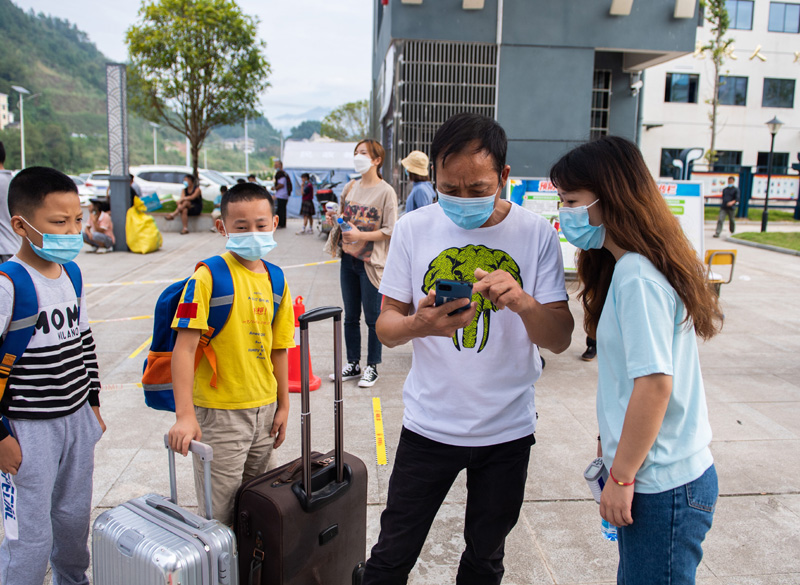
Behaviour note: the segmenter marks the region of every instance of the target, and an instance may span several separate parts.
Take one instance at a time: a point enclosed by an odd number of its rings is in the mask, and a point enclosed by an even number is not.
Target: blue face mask
[[[60,264],[64,264],[75,259],[80,252],[83,246],[83,239],[81,234],[42,234],[25,219],[21,218],[30,227],[35,231],[42,236],[43,242],[42,247],[35,246],[28,238],[31,247],[36,254],[44,260]]]
[[[184,187],[184,188],[188,189],[189,185],[188,181],[183,181],[182,183]]]
[[[598,226],[592,226],[589,222],[589,217],[588,208],[597,203],[599,199],[589,205],[572,208],[565,208],[563,207],[559,209],[559,218],[561,230],[568,241],[575,246],[583,250],[596,249],[602,248],[604,243],[606,232],[605,228],[602,224]]]
[[[265,256],[278,245],[274,240],[274,236],[273,232],[248,232],[244,233],[226,234],[228,240],[226,245],[226,249],[235,253],[242,258],[249,261],[257,261]]]
[[[437,190],[439,203],[447,217],[453,221],[456,225],[464,229],[470,230],[478,228],[484,224],[492,214],[494,207],[496,192],[490,196],[482,197],[465,198],[448,195],[442,193]]]

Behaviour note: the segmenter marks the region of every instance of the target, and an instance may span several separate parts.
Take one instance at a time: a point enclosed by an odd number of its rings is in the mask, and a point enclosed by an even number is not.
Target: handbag
[[[148,195],[141,197],[141,200],[145,205],[148,212],[151,212],[161,208],[162,204],[157,194],[153,193]]]

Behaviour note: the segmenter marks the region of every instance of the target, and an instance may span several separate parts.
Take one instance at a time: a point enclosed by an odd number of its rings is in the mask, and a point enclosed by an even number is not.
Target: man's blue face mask
[[[489,218],[493,212],[497,191],[490,196],[465,198],[447,195],[437,190],[439,203],[447,217],[453,221],[456,225],[464,229],[470,230],[478,228],[484,224]]]

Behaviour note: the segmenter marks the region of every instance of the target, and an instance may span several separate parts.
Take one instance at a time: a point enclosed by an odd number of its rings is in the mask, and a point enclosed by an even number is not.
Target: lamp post
[[[245,162],[245,173],[249,175],[249,151],[248,128],[248,118],[245,114],[244,121],[244,140]]]
[[[772,165],[775,137],[779,130],[783,124],[775,115],[770,121],[766,122],[771,136],[771,144],[768,159],[768,168],[766,189],[764,206],[762,216],[761,231],[762,233],[767,231],[768,216],[769,192],[772,169]]]
[[[157,131],[160,127],[160,125],[153,122],[149,122],[153,130],[153,164],[156,165],[157,163]]]
[[[20,130],[21,152],[21,169],[26,168],[25,155],[24,123],[24,111],[23,107],[24,103],[24,95],[30,95],[30,91],[29,91],[23,87],[15,85],[11,88],[20,94],[20,100],[19,104],[20,114]]]

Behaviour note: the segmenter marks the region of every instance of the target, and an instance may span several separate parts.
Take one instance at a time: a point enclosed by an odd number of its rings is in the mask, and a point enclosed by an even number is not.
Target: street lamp
[[[20,110],[20,129],[21,151],[21,169],[25,169],[25,151],[24,128],[24,111],[23,107],[24,103],[24,95],[30,95],[30,91],[29,91],[23,87],[15,85],[11,88],[20,94],[19,108]]]
[[[153,164],[157,166],[157,131],[160,127],[160,125],[153,122],[149,122],[153,130]]]
[[[762,217],[761,231],[762,233],[767,231],[768,214],[769,194],[770,183],[771,179],[774,144],[776,135],[783,124],[775,115],[770,121],[766,122],[771,136],[771,144],[768,159],[768,166],[767,181],[764,206]]]

